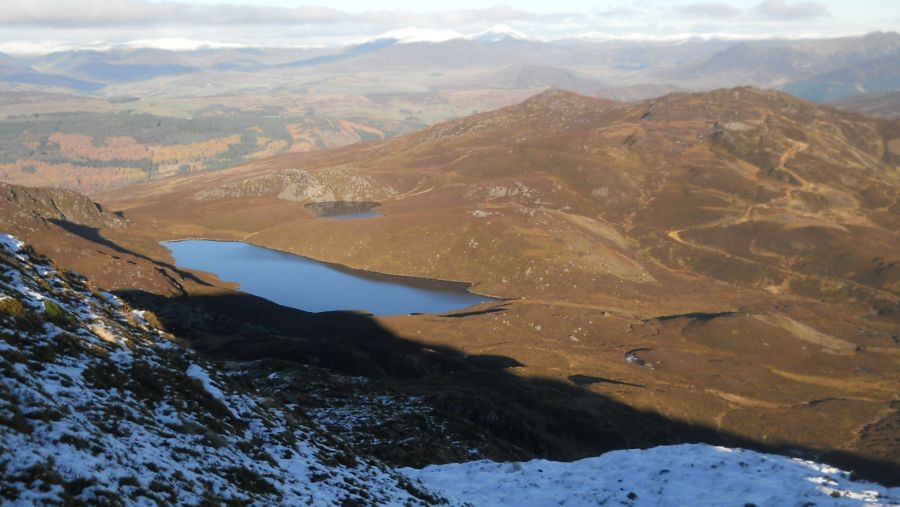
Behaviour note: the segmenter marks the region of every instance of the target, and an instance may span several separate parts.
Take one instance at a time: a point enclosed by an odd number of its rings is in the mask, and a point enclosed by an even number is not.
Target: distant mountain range
[[[780,88],[806,99],[820,101],[868,92],[863,83],[878,82],[872,86],[881,92],[900,88],[900,81],[895,70],[900,62],[900,36],[896,33],[875,33],[864,36],[822,40],[741,42],[692,65],[683,66],[661,75],[660,79],[693,86],[714,87],[744,85],[748,84],[767,87]],[[835,87],[837,81],[843,84]],[[892,72],[893,78],[886,77]]]
[[[26,64],[12,56],[0,53],[0,82],[35,85],[45,87],[72,89],[81,92],[95,92],[103,88],[102,84],[82,80],[69,76],[35,71]]]
[[[476,86],[491,86],[499,67],[518,66],[557,68],[546,80],[534,75],[525,84],[529,87],[561,87],[579,92],[611,86],[662,85],[698,90],[741,85],[752,85],[784,89],[803,98],[822,102],[859,94],[894,91],[900,88],[900,36],[896,33],[874,33],[860,37],[813,40],[729,40],[639,41],[572,39],[542,42],[510,27],[501,25],[479,33],[466,35],[446,30],[405,29],[392,31],[344,48],[296,49],[262,48],[206,48],[187,51],[171,51],[149,48],[118,48],[105,51],[69,51],[19,59],[5,54],[0,60],[0,82],[67,88],[81,92],[106,94],[116,84],[142,82],[154,90],[164,82],[171,87],[171,77],[215,73],[202,79],[241,81],[244,72],[269,72],[288,79],[293,73],[327,72],[329,76],[355,76],[362,72],[375,74],[404,70],[414,83],[427,87],[442,80],[434,78],[437,71],[466,71],[466,82]],[[561,72],[579,75],[582,79],[558,79]],[[583,78],[596,83],[587,86]]]
[[[789,83],[784,88],[789,93],[818,102],[826,102],[845,98],[890,92],[900,90],[900,58],[896,54],[876,59],[864,61],[846,66],[841,68]]]

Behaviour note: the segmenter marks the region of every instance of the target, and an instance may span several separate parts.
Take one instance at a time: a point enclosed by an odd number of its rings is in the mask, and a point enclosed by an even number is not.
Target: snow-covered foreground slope
[[[828,466],[775,455],[697,444],[667,446],[641,450],[614,451],[600,456],[570,463],[536,460],[524,463],[499,463],[487,461],[431,466],[421,469],[400,469],[408,476],[419,479],[430,489],[453,499],[479,506],[621,506],[777,506],[900,506],[900,488],[888,488],[868,483],[851,481],[846,473]]]
[[[0,486],[0,504],[176,505],[246,505],[419,505],[441,502],[382,464],[362,457],[292,413],[217,375],[213,369],[150,324],[145,313],[130,310],[116,298],[91,288],[81,276],[57,271],[48,260],[35,257],[10,236],[0,235]]]

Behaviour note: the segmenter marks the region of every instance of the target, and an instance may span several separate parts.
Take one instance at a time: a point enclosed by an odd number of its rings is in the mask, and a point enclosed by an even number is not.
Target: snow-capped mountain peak
[[[533,40],[530,36],[505,24],[500,24],[481,32],[471,35],[470,38],[479,42],[492,43],[508,41],[526,41]]]
[[[417,43],[438,43],[456,40],[470,40],[485,43],[494,43],[508,41],[529,41],[534,39],[526,34],[507,25],[501,24],[480,32],[467,35],[448,29],[429,29],[414,27],[409,27],[390,31],[370,39],[365,42],[384,41],[393,41],[398,44]]]
[[[437,29],[425,29],[414,27],[408,27],[387,32],[376,37],[371,40],[394,40],[398,43],[435,43],[458,39],[465,39],[464,35],[451,30]]]

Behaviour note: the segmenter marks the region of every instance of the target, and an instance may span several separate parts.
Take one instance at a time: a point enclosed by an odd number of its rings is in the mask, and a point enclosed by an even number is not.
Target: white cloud
[[[140,39],[129,41],[123,44],[125,46],[140,48],[154,48],[172,51],[184,51],[202,49],[239,48],[247,47],[246,44],[209,40],[197,40],[181,37],[169,37],[171,38],[147,39]]]
[[[194,0],[0,0],[0,51],[19,53],[42,52],[41,48],[97,47],[126,44],[136,38],[147,39],[147,44],[171,47],[224,44],[254,46],[336,46],[370,39],[384,33],[413,26],[430,31],[427,39],[439,31],[473,34],[497,25],[508,25],[538,40],[570,39],[589,32],[593,39],[668,40],[691,38],[735,38],[790,37],[813,33],[827,36],[858,35],[869,31],[895,29],[895,12],[874,22],[868,17],[850,16],[841,5],[828,4],[835,12],[830,13],[823,0],[613,0],[595,3],[596,7],[583,7],[583,12],[564,12],[573,2],[558,2],[557,12],[534,12],[501,4],[483,8],[461,8],[436,11],[423,2],[421,11],[403,10],[344,11],[333,8],[309,6],[287,7],[288,0],[258,0],[282,6],[267,6],[248,0],[206,0],[219,3],[199,3]]]
[[[791,2],[787,0],[765,0],[753,9],[753,12],[765,18],[779,20],[809,20],[824,17],[828,17],[830,15],[826,6],[815,2],[805,1]]]
[[[723,18],[729,18],[741,15],[744,12],[740,10],[723,3],[694,3],[678,7],[674,10],[680,15],[690,17]]]
[[[381,10],[353,13],[317,6],[284,7],[259,5],[221,4],[196,5],[178,1],[152,2],[140,0],[5,0],[6,5],[0,10],[0,25],[24,25],[68,27],[110,26],[133,25],[300,25],[345,23],[368,24],[419,25],[491,23],[515,21],[558,21],[572,18],[575,14],[557,13],[535,13],[500,5],[478,9],[459,9],[422,13],[407,11],[389,11]]]

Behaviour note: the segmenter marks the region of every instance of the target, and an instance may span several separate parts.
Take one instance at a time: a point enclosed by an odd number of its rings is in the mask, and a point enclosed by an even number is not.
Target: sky
[[[522,0],[493,5],[474,0],[433,1],[389,0],[329,0],[326,5],[290,0],[0,0],[0,52],[34,53],[73,48],[101,48],[117,44],[148,45],[176,49],[202,45],[289,46],[331,46],[359,42],[393,30],[411,27],[433,30],[450,30],[466,35],[504,24],[542,41],[588,35],[597,39],[614,38],[665,40],[694,36],[744,38],[789,37],[831,37],[900,30],[900,0],[613,0],[601,1],[565,0]]]

